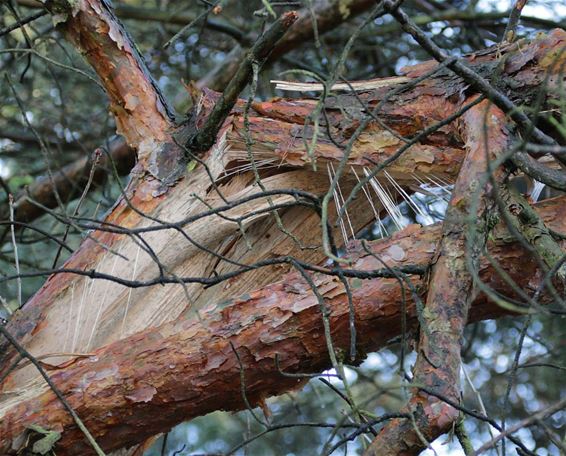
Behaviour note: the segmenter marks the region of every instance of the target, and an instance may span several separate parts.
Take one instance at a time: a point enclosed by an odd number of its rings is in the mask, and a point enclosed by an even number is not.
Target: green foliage
[[[53,450],[56,443],[61,437],[61,433],[47,430],[37,425],[28,425],[28,429],[44,436],[38,440],[33,444],[32,449],[33,453],[36,454],[45,455],[49,453]]]

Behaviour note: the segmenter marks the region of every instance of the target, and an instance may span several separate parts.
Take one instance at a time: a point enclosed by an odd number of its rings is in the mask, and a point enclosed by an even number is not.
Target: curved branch
[[[468,311],[473,298],[473,275],[470,268],[477,268],[487,240],[489,221],[494,204],[487,199],[491,184],[485,177],[490,167],[489,163],[504,153],[510,142],[505,126],[505,115],[486,100],[464,113],[464,132],[468,151],[454,188],[442,230],[442,236],[438,251],[439,256],[433,267],[425,309],[423,311],[417,360],[415,365],[413,382],[417,385],[423,385],[455,403],[459,403],[460,397],[459,381],[461,362],[460,356],[463,331],[468,319]],[[413,414],[414,421],[396,419],[387,424],[378,435],[364,454],[368,456],[378,456],[417,455],[439,436],[449,431],[459,417],[459,411],[435,397],[418,390],[414,392],[403,412]],[[494,181],[501,181],[505,174],[502,167],[494,172]],[[474,233],[470,233],[468,221],[474,219]],[[471,199],[475,197],[479,200],[475,205]]]
[[[168,268],[173,277],[206,277],[209,270],[229,272],[228,264],[202,252],[197,246],[205,246],[211,251],[239,235],[235,223],[218,218],[211,231],[210,219],[187,225],[174,225],[193,213],[220,206],[216,192],[207,190],[213,182],[228,182],[238,165],[249,161],[243,131],[242,105],[235,105],[231,122],[226,124],[212,159],[204,157],[210,176],[200,165],[185,179],[170,187],[167,196],[155,180],[145,179],[126,200],[121,200],[106,218],[105,223],[117,225],[124,230],[140,228],[145,213],[162,232],[150,236],[152,253],[139,256],[138,273],[143,270],[145,277],[156,277],[156,257],[159,266]],[[411,138],[438,123],[443,126],[404,152],[387,170],[398,183],[406,187],[418,185],[413,176],[434,176],[451,182],[457,174],[464,154],[455,123],[444,125],[443,121],[459,108],[459,95],[467,86],[454,75],[439,74],[390,98],[388,86],[354,95],[350,93],[328,98],[326,105],[327,131],[319,133],[315,155],[323,170],[326,162],[342,160],[344,151],[338,146],[348,140],[367,112],[379,104],[382,108],[379,116],[390,130]],[[303,143],[313,136],[313,129],[304,127],[305,120],[312,112],[315,103],[308,99],[292,100],[275,100],[254,104],[249,133],[254,145],[252,152],[255,160],[268,159],[279,171],[268,180],[271,189],[296,188],[319,195],[328,190],[328,177],[325,172],[310,173],[311,162]],[[35,355],[61,350],[57,327],[41,323],[52,318],[63,321],[72,318],[68,311],[73,302],[72,291],[91,287],[89,279],[60,274],[50,278],[42,288],[17,314],[8,327],[21,344]],[[98,243],[86,240],[63,267],[68,270],[91,268],[131,281],[133,265],[139,248],[137,234],[131,237],[96,229],[91,235]],[[565,32],[555,32],[508,56],[507,61],[519,81],[525,81],[518,96],[528,93],[544,79],[544,71],[538,71],[539,62],[548,62]],[[387,160],[407,143],[372,121],[352,148],[348,163],[359,170]],[[133,333],[147,327],[149,320],[162,322],[164,318],[173,318],[186,307],[186,298],[181,287],[168,291],[167,299],[155,297],[167,293],[157,286],[135,294],[144,307],[144,314],[129,315],[128,325]],[[222,295],[233,296],[235,288],[241,293],[275,280],[277,269],[268,273],[252,274],[228,287],[215,287],[204,292],[196,285],[191,289],[201,305]],[[319,243],[320,223],[315,213],[306,213],[299,208],[289,214],[289,225],[309,239],[307,245]],[[126,289],[96,283],[92,287],[92,299],[110,313],[119,312]],[[254,249],[257,254],[248,256],[245,242],[228,251],[240,261],[250,265],[272,256],[259,237]],[[97,328],[96,344],[102,345],[118,338],[121,318],[105,318],[105,329]],[[313,264],[321,261],[322,253],[315,249],[296,250],[296,244],[286,245],[280,251]],[[361,228],[374,220],[373,211],[360,203],[355,213],[357,227]],[[13,361],[14,351],[0,340],[0,371]],[[201,99],[201,120],[206,118],[217,98],[209,93]],[[429,62],[409,69],[408,78],[416,78],[437,64]],[[473,64],[489,66],[498,55],[493,52],[476,56]],[[236,187],[230,197],[236,200],[248,194]],[[127,261],[108,253],[107,248],[118,248]],[[96,311],[89,307],[89,322],[97,321]],[[349,119],[345,120],[343,107],[348,107]],[[355,175],[351,172],[349,184],[356,183]],[[201,199],[189,199],[197,190]],[[303,168],[304,171],[288,172],[290,168]],[[193,243],[182,235],[190,232]],[[40,351],[34,351],[30,345],[36,345]],[[121,264],[114,272],[114,264]]]

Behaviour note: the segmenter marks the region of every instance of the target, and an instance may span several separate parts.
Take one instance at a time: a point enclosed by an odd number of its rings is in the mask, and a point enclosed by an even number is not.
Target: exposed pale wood
[[[275,268],[247,273],[240,286],[211,291],[194,284],[187,287],[188,296],[180,285],[130,289],[118,284],[65,274],[51,276],[43,287],[9,324],[9,329],[31,353],[38,356],[63,351],[87,351],[116,342],[125,337],[137,337],[152,327],[180,320],[181,327],[192,311],[201,311],[204,305],[230,296],[234,291],[263,293],[265,284],[281,279],[281,271]],[[131,209],[132,205],[145,214],[166,222],[176,222],[221,203],[212,183],[220,185],[233,199],[259,191],[248,175],[226,176],[235,166],[250,162],[244,139],[242,106],[240,102],[225,124],[216,144],[204,157],[213,181],[202,165],[165,184],[160,179],[157,161],[165,156],[164,147],[170,140],[170,131],[154,138],[150,126],[145,125],[146,111],[141,112],[141,129],[133,133],[133,141],[144,142],[141,168],[127,191],[128,201],[122,198],[104,220],[127,228],[144,228],[161,224]],[[298,188],[320,195],[328,190],[325,163],[341,161],[345,151],[333,143],[322,128],[314,152],[316,171],[303,143],[312,139],[312,129],[303,125],[317,101],[305,99],[254,103],[250,118],[254,160],[270,159],[281,166],[274,170],[260,172],[267,188]],[[398,134],[411,136],[456,111],[461,104],[466,85],[453,76],[442,73],[384,102],[379,118]],[[225,253],[230,258],[254,262],[272,255],[268,246],[278,246],[315,263],[324,259],[320,249],[301,250],[277,232],[269,215],[260,215],[244,223],[251,245],[259,245],[268,233],[274,242],[249,253],[238,226],[231,221],[217,217],[198,221],[184,228],[187,234],[210,250]],[[138,247],[137,239],[120,234],[97,231],[91,234],[99,243],[87,239],[65,266],[70,268],[93,269],[130,280],[146,280],[158,276],[156,261]],[[457,125],[452,123],[415,145],[389,167],[388,171],[404,186],[414,185],[412,174],[441,176],[445,179],[455,179],[463,156],[463,146]],[[231,267],[218,264],[218,259],[201,251],[177,231],[170,229],[141,234],[163,265],[168,275],[202,277],[216,270],[228,271]],[[554,61],[551,57],[564,42],[565,32],[556,32],[507,57],[506,66],[522,89],[518,96],[530,97],[536,92]],[[403,141],[374,121],[369,124],[353,147],[346,163],[358,169],[383,160],[395,153]],[[349,93],[327,99],[328,128],[336,142],[346,142],[369,109]],[[1,386],[3,394],[25,385],[27,395],[33,395],[37,377],[32,369],[24,368],[11,374]],[[282,214],[284,225],[298,228],[317,227],[316,220],[306,209],[291,209]],[[369,107],[375,106],[388,92],[387,86],[358,94]],[[195,116],[197,125],[201,125],[215,99],[215,94],[206,93]],[[226,212],[232,215],[241,215],[259,208],[269,208],[269,202],[263,198]],[[14,359],[14,351],[4,343],[0,347],[0,369],[5,371]],[[494,51],[474,57],[473,65],[491,64],[500,55]],[[355,225],[361,227],[373,220],[372,211],[356,210]],[[90,25],[93,0],[88,0],[84,15],[77,27]],[[525,267],[516,272],[526,285],[536,271]],[[429,70],[432,63],[413,69],[406,77],[414,78]],[[418,247],[406,247],[411,254],[404,261],[418,262]],[[356,179],[348,172],[342,184],[347,188]],[[281,195],[271,198],[275,203],[291,201],[289,196]],[[0,400],[0,407],[6,411],[8,397]],[[110,252],[109,247],[125,256],[125,260]],[[164,118],[158,122],[158,130],[168,122]],[[429,244],[426,254],[431,255],[435,248]],[[304,225],[298,226],[297,220],[306,220]],[[499,310],[488,305],[488,312]],[[125,114],[117,107],[117,115]]]
[[[85,351],[114,341],[124,336],[173,319],[193,306],[199,308],[200,285],[188,285],[188,299],[181,285],[131,289],[118,284],[69,275],[59,275],[51,278],[10,324],[10,329],[35,356],[70,350]],[[255,160],[272,159],[279,167],[264,179],[269,188],[298,188],[322,195],[327,189],[326,161],[338,162],[344,152],[321,133],[314,154],[317,161],[317,178],[300,179],[301,174],[285,172],[289,169],[312,169],[312,161],[305,150],[304,141],[310,139],[313,133],[303,125],[317,101],[306,100],[276,100],[254,104],[250,119],[250,134],[254,143],[251,151]],[[220,204],[204,167],[198,166],[182,180],[164,190],[160,182],[151,177],[143,179],[129,193],[130,203],[141,211],[166,222],[175,222],[206,209],[206,204]],[[428,80],[384,103],[381,118],[403,135],[412,135],[455,111],[461,100],[445,95],[462,90],[463,84],[456,78],[442,75]],[[415,185],[413,174],[438,176],[451,181],[457,174],[464,153],[456,124],[449,124],[428,138],[426,144],[416,144],[389,167],[388,172],[403,185]],[[95,232],[92,236],[125,256],[125,261],[88,239],[67,263],[65,267],[93,269],[130,280],[144,280],[157,276],[158,269],[152,258],[139,248],[134,240],[123,235]],[[177,231],[170,229],[143,234],[143,238],[152,248],[168,272],[180,276],[202,276],[213,271],[218,260],[195,247]],[[205,158],[213,179],[225,187],[230,185],[223,175],[235,166],[249,161],[243,137],[243,119],[241,103],[227,122],[218,142]],[[348,163],[357,168],[381,162],[395,152],[404,142],[371,121],[352,149]],[[237,226],[216,217],[185,227],[190,236],[211,250],[223,249],[235,242],[227,253],[240,257],[247,248]],[[327,113],[335,140],[346,141],[364,114],[364,109],[352,95],[344,94],[327,100]],[[541,62],[563,38],[563,32],[534,43],[533,48],[508,56],[507,61],[517,77],[529,87],[536,85],[544,73],[529,76],[531,62]],[[142,217],[121,200],[105,220],[128,228],[149,226],[158,224]],[[275,267],[267,273],[263,271],[246,275],[245,284],[251,290],[278,279],[280,273]],[[252,244],[257,244],[274,226],[266,215],[253,230]],[[387,87],[359,94],[365,103],[373,106],[386,95]],[[356,227],[364,226],[375,218],[370,210],[353,211]],[[217,96],[208,93],[201,99],[199,117],[205,118]],[[319,250],[292,251],[313,262],[321,261],[322,254]],[[256,254],[248,253],[244,260],[252,262],[271,256],[267,246]],[[2,368],[6,368],[13,353],[4,343],[7,352],[0,356]],[[203,298],[218,298],[229,293],[227,289],[221,292],[204,292]],[[253,186],[232,194],[232,198],[259,191]],[[473,61],[476,65],[494,58],[494,53],[487,53]],[[16,373],[7,383],[20,382],[30,374]],[[413,71],[415,78],[430,68],[421,65]],[[240,214],[258,207],[249,204],[236,210]],[[356,181],[352,173],[347,173],[343,185]],[[305,219],[305,214],[294,211],[292,217]],[[264,199],[256,202],[260,206],[268,204]],[[249,219],[246,226],[251,229],[254,221]],[[317,226],[313,218],[307,227]],[[96,320],[95,333],[90,336]],[[281,196],[277,201],[289,201]]]
[[[309,287],[297,272],[284,275],[281,281],[228,301],[211,303],[199,311],[200,319],[180,317],[177,321],[146,330],[97,350],[92,358],[80,358],[66,367],[51,371],[52,378],[105,449],[138,443],[148,436],[165,430],[180,421],[216,410],[237,410],[244,407],[240,389],[240,368],[230,344],[238,351],[244,365],[248,400],[254,405],[270,396],[303,386],[304,381],[282,376],[275,367],[274,356],[279,355],[281,370],[288,372],[317,372],[330,367],[319,305]],[[64,428],[63,438],[57,450],[58,454],[90,454],[82,436],[47,386],[39,381],[21,389],[5,390],[0,405],[0,450],[7,452],[14,438],[21,434],[26,423],[35,423],[50,429]],[[355,309],[359,354],[358,361],[363,360],[363,353],[376,350],[399,333],[401,326],[401,291],[397,279],[350,279]],[[427,265],[434,256],[441,232],[440,225],[423,228],[413,225],[387,239],[370,243],[370,250],[390,267],[412,264]],[[506,231],[498,229],[488,248],[514,280],[527,290],[537,289],[542,276],[537,261],[527,255],[518,243],[508,244]],[[335,277],[313,273],[313,279],[331,310],[330,322],[335,346],[346,351],[350,340],[347,298],[342,283]],[[566,230],[566,199],[562,197],[537,205],[537,209],[550,227],[561,232]],[[348,247],[354,268],[361,270],[382,269],[382,263],[375,257],[366,253],[357,240]],[[510,312],[493,304],[482,295],[475,297],[469,321],[500,316]],[[514,295],[506,284],[485,261],[480,266],[480,274],[485,283],[504,295]],[[407,306],[410,327],[416,324],[414,303],[408,301]],[[426,285],[417,277],[410,278],[424,298]]]
[[[399,84],[410,81],[410,79],[405,77],[392,77],[390,78],[384,78],[362,81],[354,81],[347,83],[335,83],[331,88],[332,91],[365,91]],[[284,91],[298,91],[296,92],[321,91],[324,89],[324,84],[313,82],[299,82],[279,80],[271,80],[270,82],[275,85],[276,89]]]
[[[51,278],[44,287],[27,305],[27,316],[34,307],[44,315],[36,322],[33,337],[23,335],[27,348],[35,355],[65,351],[86,351],[157,324],[171,320],[196,305],[203,287],[196,284],[187,286],[189,300],[182,285],[131,289],[122,285],[78,276],[65,275]],[[302,167],[305,171],[283,172],[264,178],[263,182],[269,189],[294,188],[321,195],[328,189],[328,179],[323,160],[339,160],[341,153],[339,149],[321,144],[317,151],[321,155],[318,174],[306,170],[311,167],[299,137],[292,145],[285,133],[289,124],[279,119],[255,120],[252,134],[259,139],[253,150],[258,160],[269,156],[293,167]],[[197,167],[186,178],[170,188],[167,194],[157,198],[153,196],[160,186],[157,182],[147,181],[133,193],[131,203],[144,212],[167,222],[176,222],[205,210],[209,204],[214,207],[222,204],[210,182],[208,175],[202,167]],[[128,259],[123,259],[87,241],[67,263],[66,267],[91,268],[129,280],[146,280],[158,276],[158,268],[154,260],[137,245],[136,240],[123,236],[98,233],[97,238]],[[205,276],[211,273],[218,260],[190,243],[176,230],[169,229],[141,235],[167,270],[177,276]],[[388,169],[394,177],[431,170],[434,175],[446,177],[456,172],[461,151],[455,148],[427,146],[419,146]],[[238,252],[247,250],[245,239],[241,238],[237,225],[215,216],[186,226],[187,234],[199,244],[216,251],[225,242],[239,242],[242,246],[231,250],[237,260]],[[208,157],[209,169],[215,179],[221,180],[224,169],[230,169],[231,163],[242,159],[241,133],[229,127],[226,142],[220,140]],[[352,154],[352,164],[370,163],[363,158],[364,150],[377,160],[395,151],[398,140],[375,128],[360,139],[360,149]],[[142,221],[122,201],[108,219],[125,227],[159,225],[149,220]],[[351,212],[355,228],[361,228],[375,219],[371,209],[355,210],[364,206],[365,197],[361,195]],[[251,272],[244,283],[252,290],[276,279],[279,272],[275,268],[259,271],[256,282]],[[316,215],[310,210],[293,211],[295,218],[310,219],[308,226],[313,229],[305,242],[318,244],[316,238],[320,238]],[[291,248],[289,238],[282,248],[316,263],[322,259],[322,251]],[[273,241],[257,252],[248,252],[244,260],[251,262],[271,256],[278,246]],[[266,207],[267,201],[263,199],[228,212],[231,217]],[[227,196],[232,200],[261,191],[248,182],[244,189]],[[259,143],[262,122],[278,125],[278,136],[273,138],[267,130]],[[254,231],[255,244],[274,227],[270,223]],[[271,151],[261,146],[269,141],[278,141],[281,146]],[[22,382],[32,370],[14,376],[13,382]],[[292,200],[289,196],[272,198],[274,203]],[[296,226],[293,221],[286,221],[290,215],[282,217],[287,225]],[[230,293],[227,288],[222,292],[214,291],[218,296]],[[21,328],[26,328],[15,317],[14,324]],[[96,320],[96,330],[91,340],[90,334]],[[233,119],[236,129],[241,119]],[[249,228],[257,219],[245,223]],[[158,205],[166,197],[168,204]],[[387,146],[375,147],[384,141]],[[353,174],[349,173],[349,180],[354,181]]]

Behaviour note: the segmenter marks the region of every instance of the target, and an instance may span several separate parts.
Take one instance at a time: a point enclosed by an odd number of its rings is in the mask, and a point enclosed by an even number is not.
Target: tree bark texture
[[[112,232],[108,226],[92,225],[96,229],[64,266],[68,270],[97,271],[128,282],[158,279],[161,273],[152,255],[159,258],[169,282],[175,282],[175,277],[200,277],[235,270],[236,266],[202,251],[201,246],[246,265],[276,255],[292,255],[307,262],[319,263],[324,257],[320,244],[319,215],[310,209],[298,207],[283,211],[281,217],[288,230],[297,232],[302,245],[282,234],[267,212],[246,219],[243,223],[247,235],[242,235],[241,227],[227,219],[215,219],[215,230],[209,230],[211,217],[186,224],[184,220],[211,207],[221,207],[224,203],[216,189],[232,202],[258,192],[252,172],[235,172],[241,164],[250,162],[245,143],[242,107],[240,103],[226,122],[217,142],[204,158],[208,169],[198,166],[178,181],[168,182],[159,169],[173,169],[174,155],[163,154],[166,166],[154,160],[141,161],[125,194],[103,222],[127,229],[154,230],[139,233],[143,242],[152,248],[148,251],[136,236]],[[198,283],[131,289],[123,285],[70,274],[53,276],[12,320],[8,329],[35,355],[68,351],[87,351],[143,329],[171,320],[210,301],[218,301],[276,281],[283,270],[278,267],[260,269],[230,283],[204,290]],[[367,109],[383,101],[380,118],[390,131],[373,120],[355,142],[346,162],[363,177],[362,169],[390,158],[405,143],[390,132],[410,136],[458,111],[466,86],[463,82],[446,71],[385,99],[391,87],[385,86],[357,94],[366,105],[349,93],[327,99],[326,108],[330,131],[335,142],[347,140]],[[298,99],[254,103],[250,118],[251,152],[255,161],[266,160],[272,167],[264,174],[263,183],[268,190],[296,188],[317,195],[323,195],[328,189],[326,164],[340,161],[345,153],[324,133],[319,134],[314,154],[318,166],[315,172],[303,142],[312,140],[312,127],[303,125],[316,104],[316,100]],[[407,150],[387,168],[389,175],[406,188],[419,186],[414,176],[422,179],[429,175],[441,181],[454,181],[465,153],[456,121],[444,126]],[[523,89],[516,96],[533,96],[549,70],[556,69],[553,58],[564,44],[564,31],[555,32],[507,55],[506,67]],[[357,230],[375,220],[366,198],[359,196],[351,209],[353,229]],[[270,206],[264,197],[231,209],[227,214],[236,217]],[[201,100],[196,125],[204,119],[216,99],[215,94],[207,93]],[[497,56],[488,52],[471,60],[479,68],[492,65]],[[435,66],[423,64],[406,70],[409,78],[418,78]],[[3,341],[0,362],[5,369],[15,352]],[[68,334],[78,317],[85,331],[61,341],[61,334]],[[343,177],[345,194],[357,180],[353,171]],[[287,194],[272,198],[274,204],[290,203],[295,199]],[[381,173],[377,178],[387,185],[387,178]],[[179,231],[182,226],[190,238]],[[211,176],[217,187],[211,186]]]
[[[319,303],[300,273],[292,272],[283,277],[281,281],[231,300],[212,304],[199,311],[200,319],[188,317],[143,331],[94,351],[91,356],[76,358],[62,367],[49,369],[50,376],[104,449],[109,450],[141,442],[145,438],[168,429],[176,423],[217,410],[239,410],[245,408],[241,392],[240,374],[243,368],[246,396],[250,404],[256,405],[270,396],[301,387],[307,381],[284,376],[281,372],[319,372],[330,367]],[[57,454],[90,454],[90,447],[47,385],[37,380],[25,390],[4,391],[0,411],[0,449],[7,454],[29,424],[37,424],[47,429],[64,430],[57,448]],[[363,360],[363,354],[377,350],[400,333],[402,293],[396,278],[379,278],[370,280],[350,279],[355,311],[359,359]],[[355,269],[369,271],[382,268],[381,260],[394,268],[408,263],[426,266],[433,260],[442,230],[440,225],[423,228],[413,225],[387,239],[369,243],[369,254],[357,240],[348,247]],[[509,243],[505,229],[497,228],[488,248],[514,280],[529,290],[537,289],[543,275],[536,260],[528,257],[518,243]],[[330,323],[334,345],[346,353],[350,342],[348,301],[344,288],[338,278],[322,274],[312,274],[313,279],[330,310]],[[561,197],[537,205],[538,212],[553,230],[566,231],[565,199]],[[480,294],[473,302],[469,322],[509,315],[509,311],[493,304]],[[514,296],[509,287],[493,270],[486,261],[478,267],[483,281],[505,296]],[[415,329],[418,320],[409,289],[405,289],[408,326]],[[426,298],[426,285],[419,276],[409,276],[422,298]],[[238,353],[242,363],[241,368],[234,350]],[[277,354],[280,371],[274,360]]]
[[[462,137],[458,122],[448,122],[408,148],[400,135],[410,137],[456,113],[473,94],[462,80],[431,62],[404,70],[406,79],[377,84],[374,89],[330,96],[325,101],[323,127],[317,132],[310,117],[319,103],[313,99],[280,99],[252,104],[247,132],[243,102],[238,103],[222,126],[215,145],[194,163],[179,144],[204,123],[219,95],[206,90],[186,124],[174,125],[166,104],[131,41],[104,1],[84,0],[68,5],[61,28],[96,70],[108,94],[117,125],[129,145],[137,149],[138,162],[123,196],[101,223],[89,222],[81,226],[93,230],[59,273],[51,275],[41,289],[12,319],[6,328],[32,354],[55,366],[53,379],[106,450],[133,444],[182,420],[220,408],[242,409],[240,370],[231,343],[242,359],[248,397],[253,403],[301,384],[279,374],[274,363],[275,352],[281,354],[281,368],[290,371],[318,370],[329,366],[319,308],[307,286],[286,262],[253,270],[205,289],[200,280],[235,272],[243,266],[272,258],[295,257],[306,263],[323,264],[325,256],[320,244],[320,215],[288,190],[302,191],[313,199],[328,192],[327,166],[344,160],[349,170],[340,183],[347,195],[365,169],[399,155],[387,168],[388,174],[409,191],[428,175],[452,183],[458,174],[468,139]],[[27,423],[66,429],[56,454],[89,452],[79,434],[29,365],[7,372],[18,357],[12,347],[0,341],[0,375],[8,374],[0,386],[1,448],[8,452]],[[487,77],[505,57],[497,84],[523,103],[534,100],[543,81],[555,88],[563,81],[561,66],[566,32],[557,30],[530,43],[500,47],[468,57],[468,63]],[[400,290],[396,279],[351,280],[357,315],[359,351],[375,350],[399,332]],[[411,228],[373,246],[388,264],[428,265],[439,240],[439,228]],[[332,276],[314,275],[331,313],[332,332],[338,346],[348,345],[347,300],[339,281]],[[517,267],[513,259],[524,254],[518,247],[494,243],[495,253],[521,285],[530,287],[540,279],[534,263]],[[382,207],[360,196],[349,206],[352,228],[355,232],[373,222]],[[367,271],[382,267],[355,242],[349,250],[356,267]],[[506,312],[478,296],[471,319],[496,317]],[[559,200],[540,206],[558,231],[562,230]],[[345,155],[344,146],[370,110],[378,111]],[[262,195],[250,166],[251,159],[259,165],[262,184],[271,196]],[[271,214],[277,204],[282,225],[297,238],[284,234]],[[484,265],[485,280],[510,293]],[[54,355],[62,352],[96,353],[90,357]],[[312,156],[305,147],[317,134]],[[337,224],[337,209],[331,208],[330,223]],[[220,209],[222,217],[199,214]],[[382,173],[375,178],[387,185],[388,178]]]
[[[489,170],[490,163],[494,163],[511,145],[511,139],[507,127],[504,113],[487,101],[483,101],[463,115],[463,131],[468,151],[455,184],[442,228],[442,235],[436,252],[437,258],[431,266],[432,270],[425,307],[422,313],[422,322],[413,379],[415,385],[422,385],[454,403],[460,403],[461,344],[470,306],[475,296],[473,270],[477,270],[490,230],[490,224],[496,213],[490,193],[503,182],[506,172],[502,165]],[[409,402],[402,411],[413,414],[416,425],[410,420],[395,419],[387,423],[365,452],[366,456],[379,456],[417,455],[439,436],[449,431],[459,417],[459,411],[436,397],[415,389]],[[486,179],[491,174],[491,180]]]

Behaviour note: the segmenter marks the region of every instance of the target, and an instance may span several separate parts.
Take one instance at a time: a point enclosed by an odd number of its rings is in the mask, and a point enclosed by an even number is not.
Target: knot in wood
[[[523,211],[521,206],[519,204],[513,203],[511,204],[510,204],[508,209],[511,214],[515,216],[519,216],[522,212]]]

